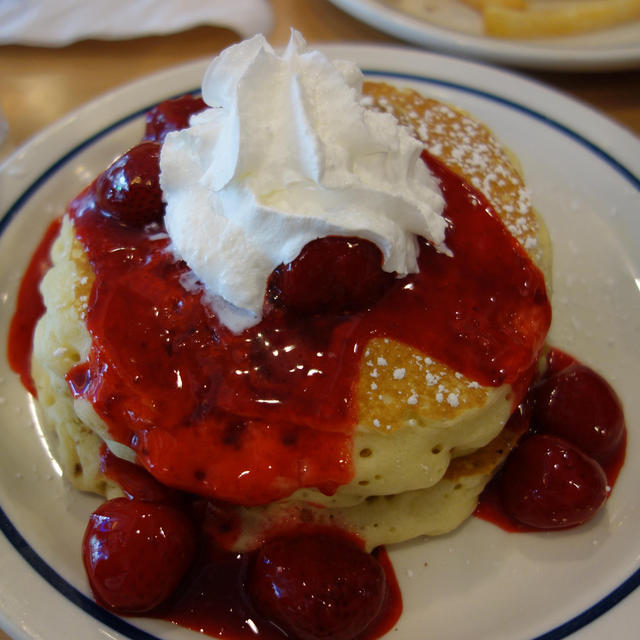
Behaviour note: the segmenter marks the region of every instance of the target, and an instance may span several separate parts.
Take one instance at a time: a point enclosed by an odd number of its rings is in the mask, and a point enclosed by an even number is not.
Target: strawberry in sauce
[[[390,287],[395,279],[393,274],[382,270],[382,254],[376,245],[364,239],[331,236],[317,239],[306,245],[296,259],[289,264],[279,266],[271,275],[267,294],[273,303],[302,314],[325,313],[344,313],[360,311],[372,307]]]
[[[113,162],[97,179],[95,187],[95,200],[98,207],[103,213],[123,224],[134,227],[143,227],[147,224],[160,221],[164,213],[164,207],[159,180],[159,162],[161,145],[156,142],[142,142],[132,148]]]
[[[155,609],[173,593],[191,564],[196,549],[196,538],[194,526],[183,511],[167,504],[117,498],[104,503],[91,515],[83,541],[83,559],[88,578],[97,600],[107,608],[120,613],[143,613]]]
[[[386,584],[384,570],[372,555],[366,553],[344,537],[333,534],[303,534],[297,536],[276,538],[265,544],[258,554],[249,586],[249,591],[258,609],[294,638],[301,640],[351,640],[362,635],[381,612],[386,596]]]

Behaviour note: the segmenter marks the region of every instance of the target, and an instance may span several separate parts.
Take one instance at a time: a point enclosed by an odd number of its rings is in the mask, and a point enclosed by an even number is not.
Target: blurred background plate
[[[412,4],[431,7],[419,12],[420,17],[398,10],[392,2],[387,3],[377,0],[330,0],[333,4],[360,20],[384,32],[409,42],[432,50],[483,61],[524,68],[563,71],[599,71],[640,67],[640,19],[617,27],[578,36],[531,40],[510,40],[494,38],[483,35],[480,15],[456,0],[417,0]]]

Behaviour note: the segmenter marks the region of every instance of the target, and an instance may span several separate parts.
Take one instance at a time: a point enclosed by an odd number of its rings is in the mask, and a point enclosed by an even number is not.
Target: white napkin
[[[113,40],[171,33],[206,24],[230,28],[245,38],[259,32],[267,33],[272,26],[273,16],[268,0],[0,0],[0,44],[23,44],[41,46],[63,46],[79,40],[91,38]]]

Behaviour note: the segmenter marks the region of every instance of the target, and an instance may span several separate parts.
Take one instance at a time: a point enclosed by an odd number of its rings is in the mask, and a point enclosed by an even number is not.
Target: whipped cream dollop
[[[165,223],[174,253],[186,262],[198,280],[202,282],[221,321],[233,331],[240,331],[260,321],[268,277],[276,266],[293,261],[308,242],[323,236],[355,236],[375,242],[383,254],[383,269],[401,276],[418,271],[418,236],[424,237],[439,251],[449,252],[444,242],[446,222],[442,214],[445,205],[437,182],[420,158],[423,147],[392,115],[366,109],[361,103],[362,73],[352,62],[330,60],[319,51],[309,50],[300,33],[292,31],[290,42],[281,56],[259,35],[224,50],[209,66],[202,83],[203,99],[210,108],[192,117],[189,128],[168,134],[161,152],[161,185],[166,203]]]

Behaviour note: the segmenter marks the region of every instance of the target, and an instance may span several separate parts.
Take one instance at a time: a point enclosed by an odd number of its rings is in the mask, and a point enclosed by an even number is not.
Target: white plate
[[[404,612],[391,638],[409,640],[428,636],[436,640],[563,638],[575,628],[581,638],[632,637],[639,619],[640,527],[637,493],[640,477],[640,446],[636,431],[640,409],[637,381],[640,373],[640,141],[607,119],[557,93],[505,72],[422,52],[380,47],[336,46],[325,48],[331,55],[355,60],[372,75],[457,104],[487,123],[520,158],[537,207],[545,216],[555,244],[554,315],[551,340],[608,376],[624,401],[630,431],[628,457],[613,495],[602,514],[585,527],[559,533],[509,534],[474,518],[453,534],[428,541],[418,540],[390,551],[404,595]],[[205,64],[198,62],[140,80],[89,104],[39,135],[0,166],[0,210],[6,214],[0,225],[0,335],[0,530],[0,622],[15,638],[45,638],[49,640],[124,638],[196,638],[192,633],[161,621],[123,620],[101,611],[90,599],[78,549],[86,519],[97,500],[69,489],[59,476],[44,445],[30,398],[5,363],[6,334],[20,277],[32,251],[49,221],[62,212],[67,201],[113,157],[140,138],[142,127],[141,113],[154,102],[198,87]]]
[[[362,21],[386,33],[415,44],[434,50],[454,55],[517,67],[554,70],[577,71],[591,71],[635,68],[640,65],[640,20],[595,32],[576,36],[529,40],[501,39],[484,35],[481,19],[478,13],[456,0],[423,0],[414,4],[429,6],[429,12],[410,14],[399,10],[380,0],[330,0],[337,6]]]

